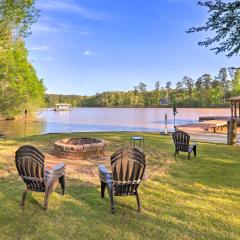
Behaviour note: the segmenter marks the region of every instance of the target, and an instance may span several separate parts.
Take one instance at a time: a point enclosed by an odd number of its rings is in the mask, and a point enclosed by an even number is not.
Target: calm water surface
[[[40,112],[36,121],[30,122],[27,123],[26,131],[26,135],[34,135],[46,133],[75,132],[102,131],[163,131],[164,127],[164,115],[168,113],[168,127],[170,131],[173,127],[173,117],[172,108],[75,108],[68,112],[55,112],[50,109],[47,109]],[[179,125],[198,122],[199,116],[230,116],[230,109],[211,109],[201,108],[203,109],[195,108],[177,108],[178,112],[176,116],[176,125]],[[16,121],[0,122],[0,133],[3,133],[11,137],[23,137],[24,133],[24,120]]]

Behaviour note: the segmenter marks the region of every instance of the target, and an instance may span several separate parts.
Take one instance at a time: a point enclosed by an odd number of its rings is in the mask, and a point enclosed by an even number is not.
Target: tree
[[[141,82],[140,82],[138,86],[138,88],[141,93],[146,92],[147,88],[146,84],[145,84]]]
[[[197,91],[201,91],[203,86],[203,82],[201,76],[200,79],[199,77],[195,83],[195,86],[197,90]]]
[[[220,86],[220,82],[216,79],[214,79],[211,83],[211,88],[216,88]]]
[[[188,95],[192,95],[192,91],[194,86],[194,80],[193,79],[186,76],[185,76],[182,81],[183,86],[185,86],[185,87],[188,91]]]
[[[183,89],[183,85],[182,81],[178,81],[176,84],[176,90],[178,91],[182,91]]]
[[[240,69],[237,69],[235,73],[235,75],[233,81],[233,92],[234,96],[236,96],[240,95]]]
[[[228,94],[230,91],[230,80],[228,78],[228,73],[227,68],[221,68],[217,77],[216,78],[219,82],[221,85],[223,89],[224,96],[223,97],[224,101],[227,98]]]
[[[225,52],[228,57],[232,57],[234,55],[238,55],[240,50],[240,1],[225,2],[221,0],[217,0],[213,1],[199,1],[198,5],[208,8],[208,12],[210,15],[207,20],[204,26],[197,27],[193,27],[188,30],[187,33],[191,33],[205,31],[211,31],[214,37],[209,37],[205,40],[198,43],[201,47],[202,46],[208,47],[214,45],[211,49],[217,54]]]
[[[205,89],[209,89],[211,85],[212,79],[211,75],[209,74],[205,74],[201,76],[202,85]]]
[[[238,68],[234,67],[229,67],[228,69],[228,73],[231,79],[233,79],[235,75],[236,69]]]
[[[33,67],[28,60],[28,53],[23,40],[29,33],[29,30],[32,23],[36,21],[38,15],[38,11],[34,6],[34,0],[20,0],[16,1],[10,0],[2,0],[0,3],[0,112],[1,116],[14,116],[22,113],[24,109],[32,109],[39,106],[42,106],[44,99],[44,93],[45,89],[42,80],[38,79],[37,75]]]
[[[171,85],[172,85],[171,81],[167,81],[169,82],[166,82],[165,88],[169,90],[171,89]]]
[[[18,40],[13,44],[12,48],[4,52],[6,54],[0,56],[0,111],[1,115],[6,116],[13,116],[17,115],[27,108],[29,109],[33,109],[38,106],[42,106],[44,99],[44,93],[45,89],[42,80],[38,79],[35,71],[32,65],[28,61],[28,53],[26,49],[22,40]]]
[[[20,37],[25,37],[29,35],[30,34],[29,30],[32,24],[36,22],[39,16],[39,11],[35,6],[35,0],[20,0],[16,1],[10,0],[1,0],[0,3],[0,39],[5,39],[7,38],[5,37],[10,35],[16,39]]]
[[[161,87],[157,92],[155,88],[152,90],[147,90],[144,83],[141,93],[137,86],[133,90],[126,92],[107,92],[99,93],[93,96],[53,95],[48,94],[46,98],[49,107],[53,107],[58,101],[63,101],[71,103],[75,106],[84,106],[88,107],[99,106],[120,106],[124,107],[139,106],[155,106],[159,105],[159,99],[171,99],[172,104],[176,104],[180,107],[213,107],[228,106],[228,103],[225,103],[223,97],[224,95],[222,83],[226,81],[226,69],[222,68],[217,75],[213,78],[207,73],[203,75],[194,82],[190,77],[184,77],[183,80],[177,82],[175,88],[171,87],[171,82],[166,83],[166,87]],[[232,91],[232,88],[228,88],[228,92],[229,96],[238,94],[238,88],[240,91],[240,75],[235,68],[234,88],[235,92]]]
[[[137,95],[138,93],[138,87],[136,85],[134,88],[134,95]]]
[[[169,95],[172,83],[170,82],[172,81],[168,81],[167,83],[166,81],[165,89],[166,87],[167,97],[169,97]]]
[[[159,91],[160,89],[160,82],[158,80],[155,84],[155,91]]]

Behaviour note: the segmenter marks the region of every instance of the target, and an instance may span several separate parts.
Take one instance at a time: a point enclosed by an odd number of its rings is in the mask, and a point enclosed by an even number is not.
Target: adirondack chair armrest
[[[189,146],[189,144],[185,143],[175,142],[175,145],[182,146]]]
[[[64,171],[65,169],[65,163],[59,163],[59,164],[54,166],[51,170],[55,172]]]
[[[183,143],[175,142],[175,145],[187,146],[191,146],[194,147],[192,146],[197,146],[197,143],[193,142],[191,144]]]
[[[65,164],[64,163],[60,163],[60,164],[53,166],[52,168],[45,171],[45,180],[47,181],[51,181],[57,179],[58,179],[64,175],[65,168]]]
[[[102,182],[110,184],[108,183],[112,183],[112,173],[103,165],[99,165],[99,176]]]

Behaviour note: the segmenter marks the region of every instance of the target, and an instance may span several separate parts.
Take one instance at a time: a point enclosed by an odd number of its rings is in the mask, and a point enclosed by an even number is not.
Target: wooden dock
[[[201,122],[199,123],[213,120],[220,121],[226,121],[226,122],[230,120],[232,118],[229,116],[201,116],[203,117],[199,117],[199,122]],[[240,118],[238,119],[237,120],[237,125],[240,126]]]
[[[207,131],[210,131],[208,130],[213,129],[213,132],[216,133],[218,129],[224,130],[222,129],[225,127],[227,127],[227,121],[219,120],[211,120],[202,122],[199,123],[201,127],[201,128]]]
[[[226,126],[227,128],[227,121],[221,120],[208,120],[210,121],[206,121],[197,123],[190,124],[180,125],[177,126],[177,129],[187,129],[185,128],[191,129],[189,128],[194,129],[194,128],[196,129],[198,128],[199,130],[202,129],[208,132],[212,129],[215,134],[217,131],[217,130],[221,130],[222,131]]]
[[[201,116],[203,117],[199,117],[199,122],[207,121],[214,120],[218,120],[227,121],[231,119],[231,117],[229,116]]]

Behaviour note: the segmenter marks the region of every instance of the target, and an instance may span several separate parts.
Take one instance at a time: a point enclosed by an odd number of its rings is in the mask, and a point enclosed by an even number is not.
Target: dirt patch
[[[87,160],[79,160],[63,158],[56,157],[53,152],[53,144],[56,139],[53,138],[46,141],[30,142],[26,143],[32,145],[39,149],[45,156],[45,167],[50,168],[62,162],[66,163],[66,175],[67,185],[71,185],[78,184],[79,180],[87,184],[99,186],[98,165],[103,163],[111,171],[110,158],[112,154],[120,148],[124,147],[129,146],[129,142],[125,139],[121,139],[118,137],[113,136],[112,139],[108,139],[108,143],[105,152],[104,156],[95,158],[90,158]],[[175,161],[173,155],[162,149],[157,146],[154,146],[150,144],[145,144],[145,150],[147,165],[146,174],[145,178],[151,178],[157,175],[161,175],[166,173],[170,165]],[[15,161],[15,152],[21,144],[14,142],[10,140],[6,140],[1,142],[0,147],[0,177],[6,177],[12,175],[15,179],[18,175],[16,170]]]

